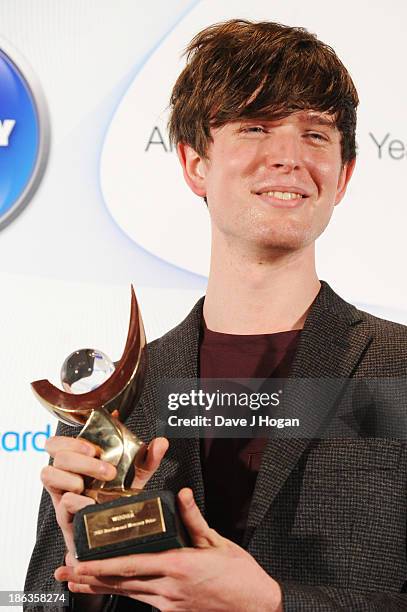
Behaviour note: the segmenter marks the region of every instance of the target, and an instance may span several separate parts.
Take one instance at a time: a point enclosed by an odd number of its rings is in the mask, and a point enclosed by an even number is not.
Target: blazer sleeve
[[[56,581],[53,574],[56,568],[64,563],[65,549],[65,545],[62,533],[57,523],[53,506],[50,496],[44,488],[42,495],[39,510],[37,523],[36,540],[33,552],[29,564],[24,588],[25,592],[59,593],[67,590],[66,585]],[[59,422],[57,430],[57,435],[73,436],[80,429],[70,427]],[[26,608],[30,610],[43,610],[42,606]],[[46,609],[52,610],[52,607]],[[55,608],[59,610],[62,608]]]
[[[355,612],[406,612],[407,606],[407,583],[404,584],[403,591],[399,593],[381,592],[358,592],[346,589],[323,586],[311,586],[290,582],[280,582],[283,596],[283,606],[284,612],[334,612],[347,612],[351,610]]]
[[[42,493],[38,516],[36,536],[36,541],[28,568],[24,588],[24,592],[49,593],[68,593],[70,603],[69,607],[53,606],[23,606],[24,610],[31,612],[60,612],[67,611],[81,612],[89,607],[75,600],[75,596],[68,591],[67,584],[55,580],[54,575],[56,568],[64,564],[65,554],[65,544],[61,530],[57,523],[52,502],[48,492],[44,489]],[[128,609],[123,607],[123,599],[115,596],[113,598],[107,597],[101,607],[102,612],[113,612],[113,610]],[[76,436],[81,428],[73,428],[60,422],[55,435],[68,436]],[[151,607],[139,602],[130,600],[128,604],[132,603],[131,609],[138,610],[151,610]]]
[[[57,523],[52,502],[48,493],[44,488],[41,498],[37,522],[36,541],[28,568],[24,588],[25,592],[52,593],[68,593],[67,584],[56,581],[53,574],[56,568],[64,564],[65,552],[65,544],[62,533]],[[73,436],[79,432],[81,428],[75,428],[59,423],[56,435]],[[24,610],[28,610],[37,612],[58,610],[58,611],[70,609],[57,606],[36,606],[32,607],[24,606]]]

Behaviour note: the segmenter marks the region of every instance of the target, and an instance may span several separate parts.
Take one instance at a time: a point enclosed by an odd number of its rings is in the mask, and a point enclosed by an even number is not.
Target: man
[[[163,610],[265,610],[270,611],[407,610],[406,511],[406,448],[401,440],[372,437],[361,421],[357,437],[344,440],[342,428],[336,437],[321,439],[326,417],[345,410],[339,400],[328,404],[324,415],[309,415],[315,437],[261,440],[171,440],[155,439],[158,407],[157,386],[165,378],[273,377],[347,379],[406,376],[406,328],[359,311],[318,280],[315,268],[315,242],[343,197],[355,166],[356,90],[348,73],[333,51],[302,28],[235,20],[209,27],[195,37],[188,48],[188,61],[173,90],[170,129],[188,186],[207,203],[212,229],[212,254],[207,294],[180,325],[149,346],[150,365],[145,390],[127,425],[152,444],[138,476],[138,485],[179,491],[179,510],[195,548],[82,563],[75,562],[71,523],[73,514],[91,501],[82,496],[84,476],[113,479],[115,469],[96,458],[96,449],[81,441],[59,436],[73,433],[63,426],[46,447],[55,462],[43,471],[43,481],[54,505],[44,493],[38,526],[38,536],[25,587],[31,590],[55,591],[56,581],[67,581],[78,609],[102,608],[107,594],[122,594],[117,609],[144,604]],[[58,532],[53,509],[64,537]]]

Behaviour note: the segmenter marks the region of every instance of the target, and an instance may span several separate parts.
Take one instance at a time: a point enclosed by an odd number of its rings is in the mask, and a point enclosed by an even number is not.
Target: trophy
[[[160,551],[187,545],[187,536],[177,512],[174,494],[169,491],[143,491],[129,488],[135,474],[135,465],[144,455],[147,449],[145,444],[123,424],[141,396],[147,365],[147,353],[144,327],[133,287],[131,287],[131,310],[127,340],[122,356],[115,364],[103,352],[93,349],[81,349],[73,352],[65,361],[61,369],[62,391],[47,380],[36,381],[31,384],[34,392],[41,403],[61,421],[71,426],[83,426],[78,436],[100,447],[100,459],[115,465],[117,472],[116,477],[110,481],[92,480],[86,483],[84,494],[97,502],[77,512],[74,518],[74,533],[76,556],[79,560],[98,559],[136,553]]]

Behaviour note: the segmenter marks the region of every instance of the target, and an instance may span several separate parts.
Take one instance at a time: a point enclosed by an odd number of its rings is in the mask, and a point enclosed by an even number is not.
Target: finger
[[[77,565],[78,562],[74,555],[70,552],[67,552],[65,556],[65,565],[74,567],[73,566]]]
[[[69,492],[63,494],[57,509],[56,513],[58,524],[63,528],[71,524],[74,516],[78,511],[96,502],[92,499],[84,496]]]
[[[68,588],[71,592],[75,593],[93,595],[119,595],[131,598],[131,599],[145,603],[158,610],[170,610],[173,605],[173,601],[167,598],[157,595],[141,592],[130,592],[116,588],[104,588],[77,583],[69,581],[68,584]]]
[[[134,593],[110,588],[110,589],[103,588],[70,582],[68,582],[68,588],[71,592],[76,593],[92,595],[119,595],[131,598],[137,601],[143,602],[159,610],[171,609],[170,606],[174,604],[172,601],[164,597],[143,593]]]
[[[72,552],[75,551],[75,546],[73,530],[73,519],[76,512],[81,509],[95,503],[93,499],[81,495],[77,495],[73,493],[67,492],[62,495],[59,503],[55,507],[56,520],[61,529],[65,543],[66,548],[68,552],[65,558],[65,563],[70,566],[74,566],[79,562],[73,557]]]
[[[41,471],[40,477],[44,487],[52,496],[55,494],[57,503],[63,491],[68,491],[79,494],[83,492],[84,486],[83,478],[80,476],[71,472],[58,469],[52,466],[46,465]]]
[[[222,538],[217,532],[209,527],[195,502],[192,490],[188,488],[183,488],[178,494],[178,505],[182,521],[190,536],[193,546],[200,548],[205,548],[220,545]]]
[[[165,438],[162,437],[153,439],[150,443],[145,454],[138,461],[136,458],[135,469],[135,476],[132,484],[132,488],[142,489],[157,470],[169,446],[169,441]]]
[[[99,450],[98,447],[84,439],[68,437],[69,436],[53,436],[48,438],[45,444],[45,449],[51,457],[54,457],[56,453],[65,450],[75,452],[93,457],[97,455]]]
[[[112,480],[116,475],[116,468],[112,465],[110,463],[75,452],[69,451],[59,451],[55,456],[53,466],[59,469],[94,478],[105,481]]]
[[[147,604],[159,610],[170,610],[173,605],[173,601],[164,597],[143,593],[134,593],[125,591],[115,590],[86,585],[72,582],[68,582],[68,588],[71,592],[92,595],[121,595]]]
[[[126,597],[127,593],[116,591],[110,590],[103,588],[92,586],[85,584],[76,583],[69,581],[67,586],[70,591],[74,593],[88,594],[91,595],[122,595]]]
[[[54,576],[57,581],[70,582],[78,584],[85,585],[102,588],[112,591],[113,589],[113,579],[111,578],[100,579],[93,576],[78,576],[76,572],[74,567],[62,566],[54,571]],[[121,579],[117,578],[117,586],[120,580]]]
[[[103,576],[120,576],[127,577],[164,576],[168,575],[175,563],[176,555],[181,551],[168,551],[153,553],[137,554],[100,560],[80,562],[75,570],[78,575],[84,575],[100,577]]]
[[[165,594],[170,592],[171,586],[171,579],[165,578],[140,578],[136,579],[130,578],[124,578],[121,576],[112,576],[100,578],[84,575],[78,576],[73,567],[62,566],[54,572],[55,578],[59,581],[71,582],[78,584],[101,588],[111,592],[119,590],[134,593],[142,592],[146,594]]]

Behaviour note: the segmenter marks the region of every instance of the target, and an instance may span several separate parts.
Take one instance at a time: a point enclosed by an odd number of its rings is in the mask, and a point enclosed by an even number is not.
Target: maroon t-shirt
[[[206,513],[209,525],[222,535],[240,544],[244,533],[250,504],[264,449],[267,442],[266,438],[218,439],[207,437],[201,441],[201,455],[205,492]],[[300,335],[300,330],[295,330],[270,334],[248,335],[227,334],[208,330],[204,324],[200,347],[200,378],[286,378],[289,372]]]

